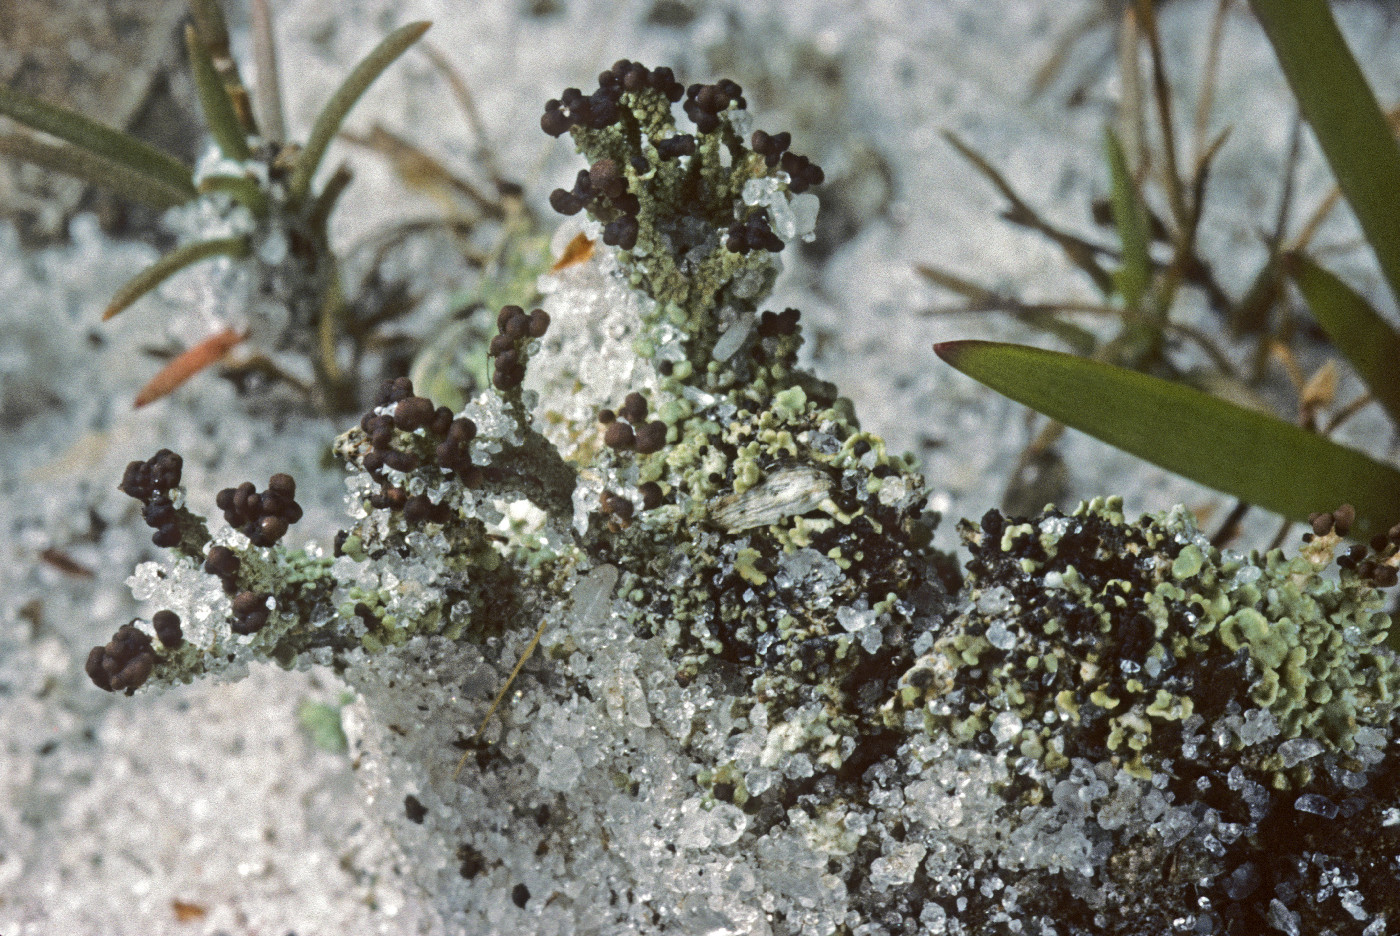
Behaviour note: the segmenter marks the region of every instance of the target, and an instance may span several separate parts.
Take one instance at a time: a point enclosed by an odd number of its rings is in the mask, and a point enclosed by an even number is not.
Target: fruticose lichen
[[[573,88],[548,106],[542,126],[555,136],[569,131],[591,166],[551,200],[564,213],[591,215],[560,233],[603,241],[589,259],[541,279],[542,310],[502,308],[491,350],[494,388],[453,413],[393,381],[335,448],[347,466],[349,525],[331,546],[293,551],[276,544],[295,511],[289,477],[233,489],[219,506],[243,529],[205,525],[184,501],[168,454],[130,471],[173,558],[138,568],[132,590],[160,610],[159,629],[134,621],[88,661],[105,689],[156,688],[241,669],[254,659],[333,667],[361,696],[344,721],[361,773],[449,931],[470,933],[1085,934],[1380,932],[1399,915],[1400,759],[1394,752],[1396,662],[1374,581],[1328,568],[1338,535],[1317,536],[1298,558],[1219,553],[1181,511],[1128,523],[1112,499],[1026,520],[990,514],[961,528],[973,558],[964,583],[952,557],[934,548],[923,478],[860,426],[834,388],[797,367],[799,313],[762,309],[783,243],[811,231],[820,170],[789,152],[786,135],[751,132],[741,90],[731,82],[682,89],[670,72],[619,61],[590,96]],[[476,729],[538,632],[541,646],[480,732]],[[696,132],[679,132],[671,108],[682,100]]]

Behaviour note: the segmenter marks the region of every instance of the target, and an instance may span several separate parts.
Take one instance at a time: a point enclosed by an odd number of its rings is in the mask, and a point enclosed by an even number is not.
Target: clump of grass
[[[317,380],[315,392],[324,408],[341,411],[356,405],[354,382],[338,361],[339,346],[346,335],[346,300],[339,283],[338,260],[328,245],[327,222],[351,175],[343,165],[318,189],[312,185],[332,139],[363,92],[430,27],[426,22],[411,23],[391,33],[352,70],[318,115],[304,147],[285,143],[271,23],[265,3],[255,4],[255,43],[259,61],[258,89],[250,94],[231,55],[227,30],[217,0],[191,0],[185,43],[202,114],[221,158],[217,167],[201,176],[178,158],[66,108],[0,86],[0,113],[33,131],[58,139],[59,144],[22,132],[0,137],[0,153],[69,175],[158,209],[169,209],[218,193],[248,211],[254,221],[242,233],[186,243],[128,281],[107,307],[104,318],[112,318],[167,279],[194,264],[218,257],[240,259],[254,256],[259,242],[271,236],[283,237],[289,246],[286,259],[276,264],[303,285],[291,321],[305,333],[290,343],[305,346],[314,361]],[[165,370],[148,385],[168,392],[194,374],[182,354],[180,374]],[[263,113],[265,131],[255,115],[254,99]],[[205,367],[219,359],[206,354]]]
[[[1215,538],[1228,541],[1250,504],[1281,514],[1287,526],[1346,502],[1356,507],[1353,535],[1363,540],[1389,529],[1400,516],[1400,470],[1325,437],[1374,400],[1400,425],[1400,336],[1360,294],[1319,263],[1310,239],[1341,195],[1351,205],[1392,291],[1400,297],[1400,218],[1392,208],[1400,199],[1400,151],[1390,124],[1347,47],[1324,0],[1250,0],[1339,184],[1295,238],[1286,238],[1297,137],[1267,256],[1252,281],[1232,300],[1196,247],[1210,167],[1227,135],[1205,136],[1227,0],[1218,3],[1190,161],[1181,158],[1170,89],[1151,0],[1138,0],[1124,12],[1124,135],[1136,139],[1149,111],[1137,65],[1138,44],[1147,44],[1159,153],[1142,152],[1136,162],[1114,129],[1104,135],[1111,196],[1096,214],[1117,233],[1117,246],[1102,245],[1060,230],[1037,215],[983,157],[955,136],[948,140],[1008,198],[1007,219],[1051,239],[1100,291],[1101,303],[1025,304],[929,266],[920,269],[928,279],[965,297],[959,311],[1003,310],[1067,343],[1073,354],[991,342],[956,341],[936,345],[937,354],[956,368],[1053,420],[1022,458],[1023,469],[1069,426],[1240,500]],[[1301,293],[1317,322],[1369,391],[1337,406],[1330,420],[1319,421],[1320,412],[1337,404],[1335,371],[1329,365],[1308,379],[1298,372],[1290,350],[1293,326],[1281,312],[1290,282]],[[1252,374],[1241,374],[1210,337],[1173,319],[1177,298],[1187,288],[1198,289],[1226,319],[1233,334],[1257,341]],[[1270,359],[1282,360],[1299,395],[1295,420],[1257,411],[1208,392],[1223,383],[1249,393]],[[1215,371],[1204,381],[1174,364],[1170,342],[1181,338],[1201,346]],[[1120,323],[1116,334],[1104,342],[1073,322],[1074,313],[1114,315]],[[1155,184],[1169,212],[1160,219],[1148,207],[1148,187]]]

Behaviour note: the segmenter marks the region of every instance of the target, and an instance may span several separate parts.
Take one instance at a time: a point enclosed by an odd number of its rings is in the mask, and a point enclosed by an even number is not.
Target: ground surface
[[[100,307],[127,275],[156,256],[148,247],[109,240],[80,215],[67,246],[26,253],[11,230],[0,227],[0,517],[0,935],[85,933],[440,933],[441,925],[401,871],[404,858],[367,809],[349,756],[318,748],[297,717],[306,702],[339,706],[343,688],[330,673],[257,669],[240,683],[200,685],[137,701],[98,693],[80,672],[88,648],[140,612],[124,583],[134,564],[155,552],[130,500],[114,491],[124,463],[166,445],[184,453],[191,496],[207,499],[222,486],[291,469],[309,513],[295,535],[328,540],[340,511],[341,479],[320,457],[340,426],[313,417],[261,420],[225,383],[209,378],[134,414],[129,401],[156,365],[141,350],[206,334],[219,310],[197,284],[179,283],[107,327],[96,324]],[[1113,39],[1102,26],[1075,45],[1063,75],[1041,99],[1028,100],[1029,77],[1091,4],[943,3],[808,4],[668,3],[275,3],[293,133],[306,130],[317,104],[382,32],[417,17],[436,21],[431,37],[473,88],[496,154],[539,203],[573,174],[566,149],[537,131],[541,102],[623,56],[675,67],[685,81],[730,75],[745,86],[760,127],[788,128],[833,178],[823,205],[821,250],[792,258],[772,305],[802,308],[813,366],[855,400],[866,427],[923,457],[939,503],[953,516],[977,516],[1000,499],[1009,468],[1029,435],[1022,412],[939,366],[929,347],[939,339],[1030,334],[1006,318],[923,318],[921,310],[949,300],[919,279],[912,265],[927,261],[1028,300],[1090,295],[1087,287],[1044,242],[995,220],[999,198],[938,136],[949,127],[980,148],[1047,217],[1094,236],[1087,200],[1106,191],[1098,138],[1116,88],[1104,63]],[[1205,249],[1234,294],[1259,256],[1256,229],[1271,222],[1291,115],[1278,74],[1254,26],[1238,10],[1229,20],[1216,126],[1236,127],[1219,163]],[[473,138],[426,61],[409,55],[373,90],[351,123],[380,121],[469,173]],[[1127,495],[1129,513],[1178,503],[1222,513],[1229,503],[1086,440],[1070,439],[1060,449],[1071,467],[1062,504],[1109,489]],[[346,149],[359,174],[334,232],[345,245],[392,220],[435,212],[433,202],[413,196],[375,159]],[[1163,26],[1188,108],[1212,3],[1170,4]],[[1357,3],[1342,12],[1366,62],[1394,62],[1395,37],[1382,11]],[[1316,155],[1305,149],[1299,200],[1310,209],[1326,187]],[[1344,437],[1386,449],[1380,422],[1359,418]],[[1089,90],[1075,107],[1064,98],[1081,79]],[[1216,329],[1200,304],[1186,319]],[[246,10],[233,10],[236,36],[245,37]],[[1267,539],[1272,523],[1261,521],[1249,534]],[[451,286],[451,269],[427,277]]]

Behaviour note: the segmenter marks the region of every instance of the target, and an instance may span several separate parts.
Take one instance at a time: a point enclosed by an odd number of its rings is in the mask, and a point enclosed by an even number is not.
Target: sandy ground
[[[255,669],[245,679],[132,700],[100,694],[81,673],[86,650],[143,609],[124,584],[133,565],[154,554],[133,502],[114,491],[124,463],[166,445],[185,454],[190,495],[208,498],[221,486],[291,468],[309,512],[297,536],[330,540],[344,488],[320,457],[338,427],[310,416],[269,421],[218,379],[200,379],[165,402],[134,413],[129,402],[156,365],[141,350],[209,332],[221,312],[209,281],[175,283],[110,326],[97,325],[98,310],[127,275],[156,256],[148,247],[109,240],[80,216],[68,246],[28,253],[0,226],[0,416],[0,842],[0,934],[315,934],[441,932],[430,906],[401,873],[407,859],[371,818],[348,755],[316,744],[302,713],[336,712],[345,690],[331,673]],[[1032,433],[1022,411],[940,366],[930,345],[959,336],[1044,340],[1005,316],[925,316],[951,299],[918,277],[913,265],[927,262],[1029,301],[1092,298],[1090,288],[1044,240],[996,220],[1000,198],[938,135],[950,128],[978,147],[1047,218],[1103,241],[1088,215],[1089,198],[1107,193],[1099,135],[1119,89],[1108,64],[1112,33],[1101,25],[1073,45],[1063,72],[1047,93],[1032,100],[1028,81],[1070,29],[1098,5],[938,2],[848,4],[495,2],[354,3],[275,2],[291,128],[301,133],[350,64],[388,29],[419,17],[436,21],[430,36],[473,88],[494,153],[537,203],[573,175],[572,154],[537,131],[541,103],[622,56],[675,67],[685,81],[730,75],[745,86],[759,127],[784,129],[828,171],[820,249],[793,256],[771,304],[803,309],[812,366],[854,399],[867,427],[923,457],[939,503],[951,516],[977,515],[1000,499],[1010,467]],[[1280,78],[1256,28],[1239,8],[1228,19],[1215,127],[1235,128],[1217,166],[1203,244],[1228,292],[1238,296],[1262,253],[1257,230],[1272,224],[1292,114]],[[378,120],[470,176],[477,142],[425,58],[409,54],[369,94],[350,122],[362,131]],[[1230,502],[1080,437],[1060,446],[1068,468],[1061,503],[1109,490],[1127,494],[1130,510],[1162,509],[1178,501],[1222,516]],[[344,246],[392,222],[440,211],[365,152],[340,149],[358,173],[333,232]],[[1184,112],[1189,114],[1213,2],[1170,4],[1163,24]],[[1352,3],[1342,13],[1366,62],[1394,62],[1396,34],[1378,8]],[[1299,204],[1310,211],[1326,188],[1326,174],[1309,142],[1299,170]],[[1342,437],[1381,453],[1394,444],[1379,418],[1367,414]],[[438,313],[463,281],[451,267],[421,271]],[[1198,296],[1185,298],[1181,319],[1218,334],[1220,324]],[[1337,264],[1376,294],[1376,275],[1354,250]],[[1376,68],[1382,100],[1395,100],[1400,72]],[[246,52],[246,9],[232,9],[236,52]],[[1352,235],[1344,218],[1322,235],[1338,245]],[[1247,535],[1266,540],[1275,521],[1259,517]]]

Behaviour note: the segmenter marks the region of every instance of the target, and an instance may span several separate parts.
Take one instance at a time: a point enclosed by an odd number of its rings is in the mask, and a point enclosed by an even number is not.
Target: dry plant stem
[[[1297,236],[1290,243],[1288,248],[1290,252],[1304,250],[1309,244],[1321,226],[1341,199],[1341,190],[1334,185],[1315,210]]]
[[[1321,226],[1341,199],[1340,188],[1334,184],[1295,238],[1288,245],[1285,252],[1304,252]],[[1400,107],[1393,107],[1385,114],[1392,130],[1400,130]]]
[[[1163,144],[1165,183],[1173,216],[1179,231],[1185,231],[1191,227],[1188,209],[1184,196],[1178,166],[1170,84],[1167,78],[1153,7],[1152,0],[1135,0],[1141,27],[1149,44],[1152,73],[1153,90],[1158,112]]]
[[[505,683],[494,699],[481,723],[468,743],[474,742],[481,737],[490,721],[504,699],[526,662],[534,652],[548,625],[546,620],[539,627],[509,675]],[[454,781],[458,779],[470,752],[470,747],[458,761],[453,776]]]
[[[318,381],[325,396],[325,407],[332,412],[350,411],[357,403],[354,388],[338,361],[339,340],[343,332],[346,307],[345,297],[339,280],[339,267],[329,250],[323,250],[318,258],[318,266],[323,264],[325,268],[321,271],[325,284],[318,320],[318,350],[316,364]]]
[[[508,198],[503,201],[505,212],[505,221],[499,236],[490,252],[489,263],[493,268],[499,268],[511,243],[514,239],[531,231],[535,226],[534,215],[521,198]]]
[[[1217,369],[1227,376],[1233,379],[1238,377],[1237,371],[1224,352],[1208,335],[1196,328],[1179,323],[1168,321],[1163,324],[1166,330],[1183,336],[1193,341],[1205,352]]]
[[[254,59],[256,70],[255,89],[258,113],[265,138],[273,142],[280,142],[286,138],[286,133],[275,37],[268,0],[252,0],[252,31]]]
[[[1020,453],[1006,488],[1007,491],[1024,484],[1023,476],[1032,466],[1038,457],[1053,447],[1064,434],[1067,427],[1062,423],[1052,419],[1046,423]],[[1028,424],[1033,422],[1037,414],[1033,411],[1027,410]]]
[[[1224,548],[1239,535],[1243,519],[1252,505],[1243,500],[1239,500],[1214,534],[1210,538],[1211,544],[1217,548]]]
[[[1060,71],[1074,46],[1090,32],[1107,21],[1104,10],[1094,7],[1084,14],[1057,39],[1051,52],[1045,61],[1036,71],[1031,83],[1031,95],[1032,99],[1044,93]]]
[[[1329,435],[1344,424],[1373,401],[1373,396],[1368,390],[1355,398],[1335,413],[1321,431],[1325,435]]]
[[[1307,380],[1298,365],[1289,345],[1280,339],[1274,338],[1264,343],[1269,356],[1278,360],[1295,392],[1300,398]]]
[[[1140,27],[1149,45],[1153,87],[1165,164],[1162,168],[1162,185],[1166,190],[1174,222],[1172,234],[1173,256],[1153,296],[1159,324],[1165,323],[1177,291],[1190,271],[1208,269],[1196,253],[1196,239],[1209,167],[1223,136],[1195,160],[1189,187],[1180,175],[1175,128],[1171,99],[1171,87],[1166,72],[1154,11],[1150,0],[1135,0]]]
[[[0,134],[0,155],[4,155],[73,177],[87,183],[110,191],[123,198],[162,210],[186,203],[191,197],[188,193],[161,180],[104,158],[78,146],[49,144],[22,133]]]
[[[500,180],[505,178],[497,165],[493,149],[489,144],[486,128],[469,87],[459,72],[436,46],[425,41],[419,47],[446,82],[476,139],[475,157],[480,160],[493,180]]]
[[[991,296],[984,300],[972,301],[962,306],[931,307],[920,311],[919,315],[926,317],[972,313],[1003,312],[1018,315],[1087,314],[1120,316],[1124,311],[1120,309],[1095,303],[1066,302],[1062,303],[1023,303],[1011,297]]]
[[[1218,78],[1220,54],[1226,17],[1232,5],[1232,0],[1218,0],[1210,30],[1205,61],[1202,70],[1202,83],[1196,106],[1193,128],[1193,151],[1199,164],[1203,155],[1203,146],[1207,135]]]
[[[1281,524],[1278,530],[1266,548],[1265,553],[1280,548],[1287,538],[1289,533],[1293,526],[1293,521],[1285,519]]]
[[[1262,235],[1269,251],[1265,264],[1251,289],[1233,309],[1231,327],[1237,334],[1265,332],[1271,321],[1271,313],[1283,296],[1283,277],[1279,262],[1283,241],[1291,213],[1296,184],[1302,132],[1302,120],[1295,114],[1290,134],[1290,142],[1285,161],[1283,183],[1272,233]],[[1256,345],[1253,371],[1256,376],[1261,376],[1267,361],[1265,345]]]
[[[498,219],[504,216],[504,208],[498,203],[488,198],[469,182],[449,171],[442,163],[407,140],[376,123],[367,135],[358,135],[348,132],[341,132],[338,138],[377,153],[386,158],[394,167],[401,180],[411,187],[453,192],[462,196],[486,217]]]
[[[313,178],[326,150],[338,132],[348,113],[360,97],[385,69],[425,33],[431,24],[427,22],[414,22],[396,30],[383,40],[354,68],[325,105],[315,122],[288,184],[289,194],[294,201],[304,199],[308,196]]]
[[[1015,191],[998,171],[979,154],[952,132],[945,129],[941,134],[950,144],[998,189],[1012,206],[1002,217],[1011,223],[1037,231],[1057,244],[1071,262],[1089,276],[1101,293],[1108,295],[1114,291],[1113,277],[1095,260],[1099,256],[1114,256],[1112,250],[1061,231],[1043,220]]]
[[[1228,128],[1219,133],[1198,157],[1193,166],[1190,190],[1190,226],[1186,229],[1184,247],[1174,255],[1172,263],[1173,290],[1177,282],[1184,281],[1197,286],[1205,291],[1212,306],[1223,309],[1228,308],[1230,304],[1228,296],[1216,281],[1210,267],[1197,253],[1197,237],[1204,206],[1206,188],[1213,161],[1229,135]]]
[[[1092,303],[1067,302],[1063,303],[1025,304],[1015,299],[990,292],[965,281],[960,281],[971,293],[968,304],[961,306],[932,307],[921,310],[918,314],[925,317],[974,313],[1003,312],[1019,317],[1029,318],[1059,314],[1079,314],[1108,315],[1128,318],[1134,321],[1145,321],[1129,314],[1124,309]],[[1190,339],[1202,349],[1221,372],[1232,378],[1238,377],[1236,369],[1223,350],[1205,333],[1191,326],[1168,321],[1161,324],[1164,329]],[[951,288],[945,282],[935,279],[939,285]],[[920,265],[920,273],[930,269]],[[955,277],[939,273],[954,281]]]
[[[267,355],[259,352],[237,362],[225,364],[223,370],[225,374],[252,373],[260,374],[268,380],[285,384],[309,399],[314,395],[315,387],[282,368]]]
[[[1193,239],[1198,226],[1204,203],[1205,190],[1209,177],[1210,170],[1215,158],[1230,135],[1230,129],[1226,128],[1217,134],[1197,157],[1193,168],[1191,202],[1193,209],[1193,224],[1192,231]]]
[[[1296,187],[1303,126],[1300,115],[1295,114],[1290,133],[1289,148],[1286,155],[1284,179],[1273,231],[1270,240],[1271,252],[1276,255],[1283,240],[1292,208]]]

